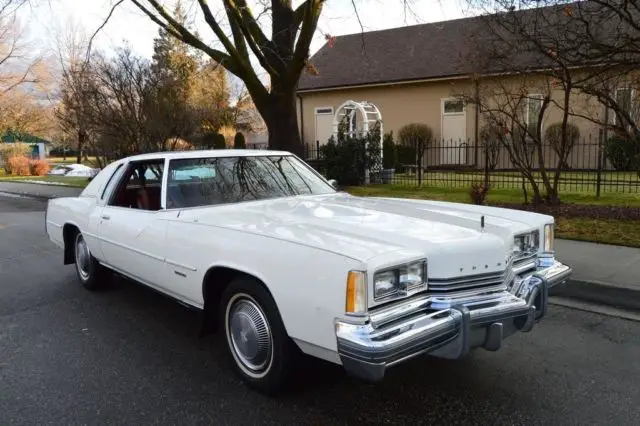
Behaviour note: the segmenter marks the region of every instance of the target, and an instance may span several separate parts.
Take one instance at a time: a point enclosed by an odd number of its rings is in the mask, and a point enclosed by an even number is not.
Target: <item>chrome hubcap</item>
[[[271,363],[273,342],[270,328],[265,316],[256,302],[247,295],[237,295],[230,301],[227,311],[227,335],[230,341],[233,354],[238,363],[249,375],[258,376],[268,371]]]
[[[79,233],[76,239],[75,252],[75,256],[76,266],[79,274],[82,279],[85,280],[89,278],[90,262],[90,253],[87,245],[82,235]]]

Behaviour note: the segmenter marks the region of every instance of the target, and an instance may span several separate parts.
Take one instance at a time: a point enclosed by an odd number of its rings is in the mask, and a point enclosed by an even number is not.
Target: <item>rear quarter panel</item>
[[[64,247],[63,228],[66,224],[73,225],[86,234],[85,238],[90,249],[94,253],[99,253],[99,248],[98,241],[92,237],[92,233],[88,232],[88,222],[91,211],[96,207],[96,199],[92,197],[66,197],[49,200],[46,213],[46,230],[50,240],[60,247]]]

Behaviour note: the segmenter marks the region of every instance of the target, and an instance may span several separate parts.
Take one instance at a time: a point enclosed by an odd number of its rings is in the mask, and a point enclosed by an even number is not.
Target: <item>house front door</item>
[[[445,165],[452,164],[450,165],[466,164],[467,139],[466,136],[466,110],[463,99],[459,98],[446,98],[442,100],[442,140],[440,141],[441,151],[440,156],[441,164]]]

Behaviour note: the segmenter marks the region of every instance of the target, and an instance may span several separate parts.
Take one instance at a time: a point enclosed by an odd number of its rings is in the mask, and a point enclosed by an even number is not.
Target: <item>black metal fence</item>
[[[416,149],[395,145],[392,151],[387,146],[383,150],[383,164],[375,170],[369,172],[359,180],[360,184],[367,183],[437,187],[468,188],[474,183],[489,183],[492,189],[506,188],[521,189],[531,185],[523,176],[522,169],[530,170],[534,180],[542,187],[544,169],[553,183],[556,170],[560,170],[558,184],[559,193],[579,193],[599,195],[605,193],[627,193],[640,194],[640,146],[629,152],[602,142],[601,138],[583,138],[569,150],[564,163],[560,164],[557,147],[547,143],[541,146],[531,143],[516,149],[497,144],[475,143],[471,141],[442,141],[425,146],[420,159]],[[306,161],[323,174],[331,173],[327,165],[340,159],[328,158],[326,149],[319,142],[312,145],[306,145],[304,155]],[[339,176],[326,176],[337,180]]]

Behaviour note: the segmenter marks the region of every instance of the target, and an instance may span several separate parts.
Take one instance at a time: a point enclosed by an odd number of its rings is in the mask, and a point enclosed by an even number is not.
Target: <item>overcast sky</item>
[[[22,9],[20,16],[21,22],[35,45],[43,47],[49,46],[50,36],[71,21],[82,26],[88,34],[92,34],[100,25],[108,14],[114,0],[41,0],[40,6]],[[461,6],[465,0],[409,0],[412,9],[405,13],[402,0],[355,0],[364,30],[376,30],[408,25],[454,19],[464,16]],[[128,43],[135,52],[148,57],[152,55],[153,39],[157,34],[157,27],[128,0],[124,1],[116,10],[106,27],[97,35],[94,45],[102,50],[109,50]],[[323,34],[339,35],[360,32],[360,26],[352,5],[352,0],[328,0],[319,23],[319,30],[314,39],[312,46],[312,53],[319,49],[325,41]],[[200,26],[199,31],[211,39],[210,30],[204,26]],[[195,0],[182,0],[187,7],[197,8]],[[211,4],[213,9],[220,0],[213,0]],[[163,3],[171,5],[172,1],[168,0]],[[301,3],[294,0],[294,5]]]

